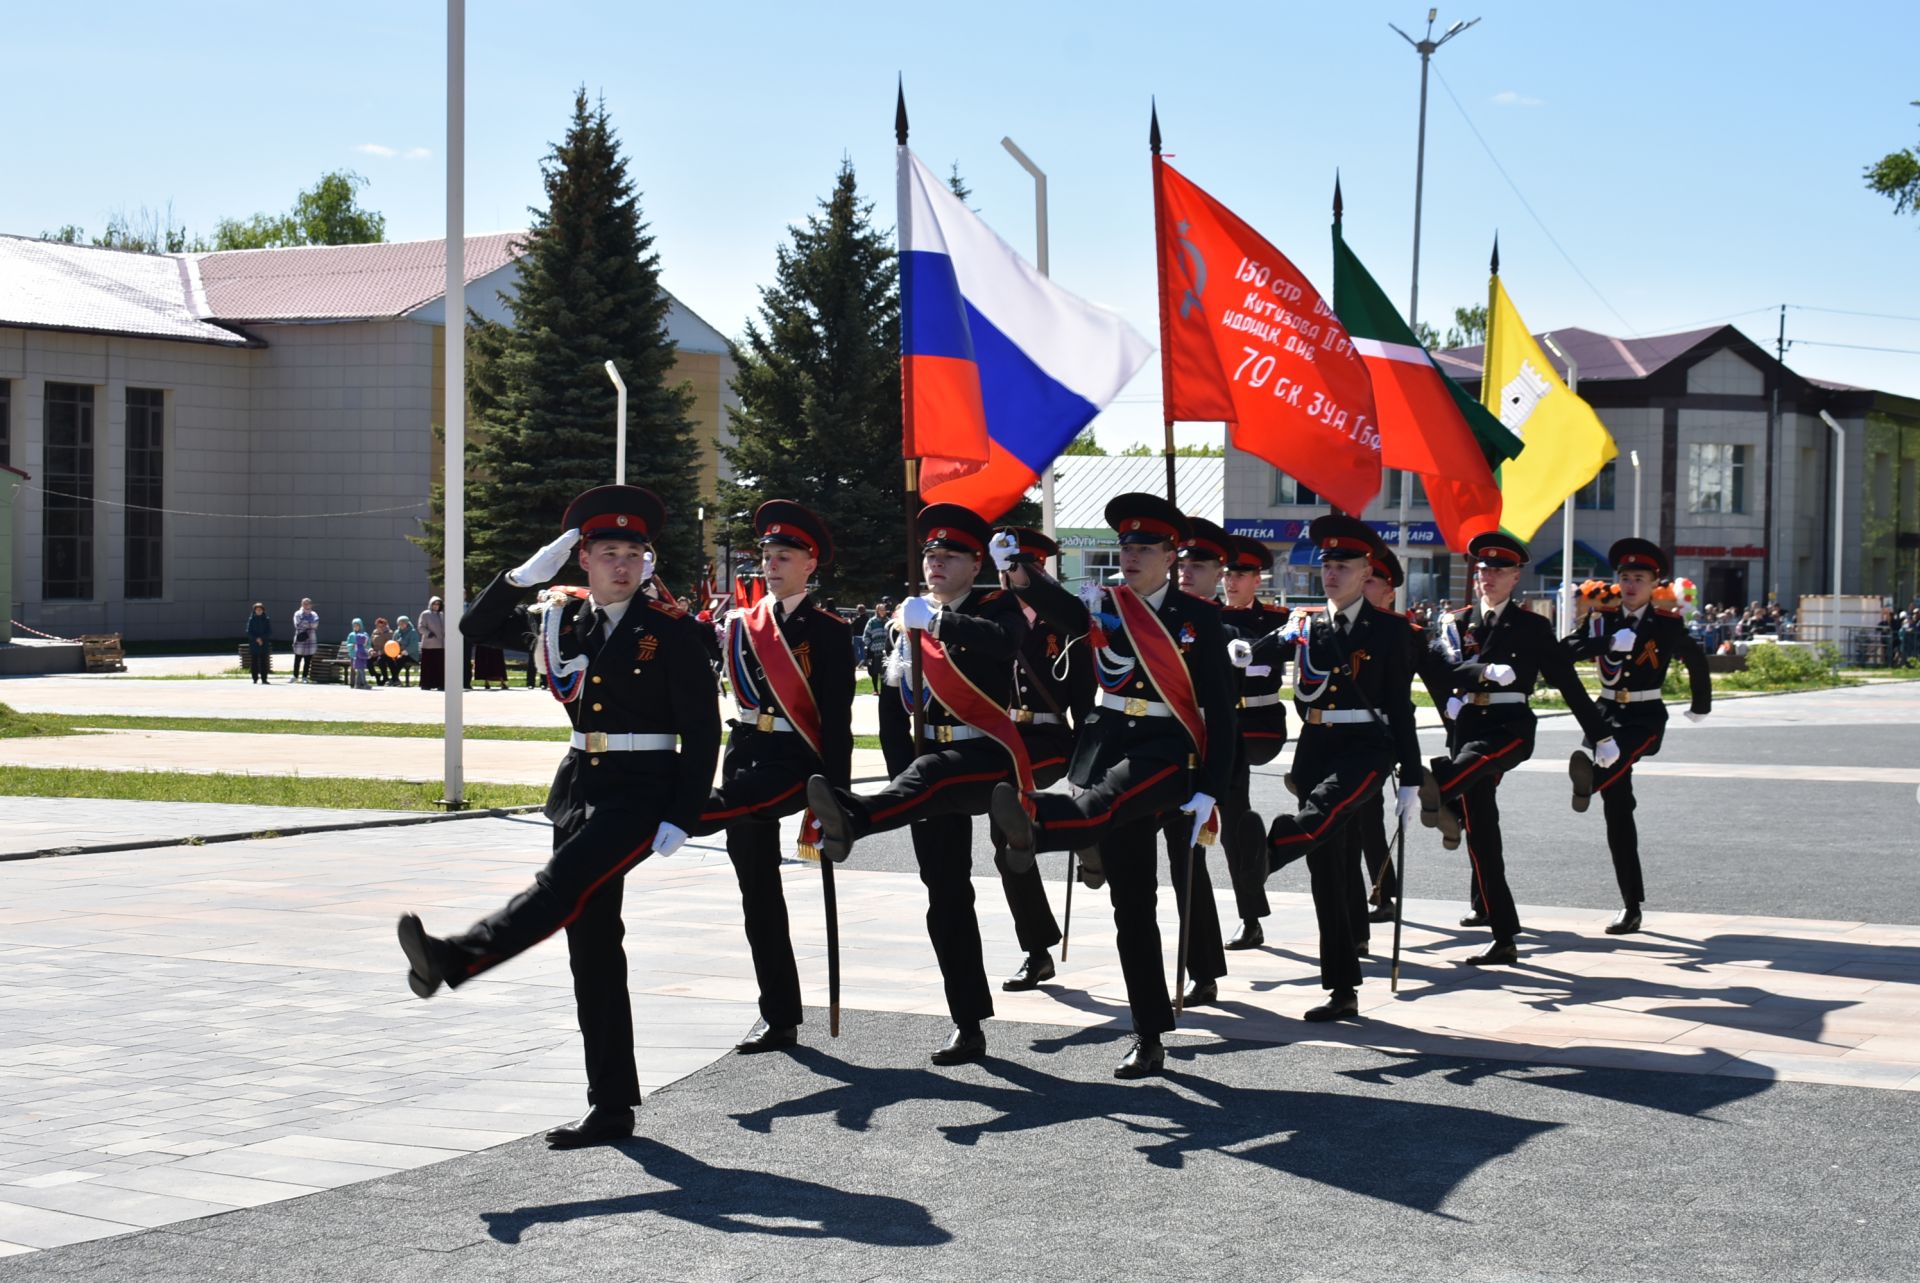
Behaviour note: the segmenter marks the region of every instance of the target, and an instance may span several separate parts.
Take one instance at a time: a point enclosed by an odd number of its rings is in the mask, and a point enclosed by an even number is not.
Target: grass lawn
[[[236,804],[281,807],[434,811],[443,793],[442,784],[375,779],[115,771],[0,766],[0,795]],[[466,790],[468,804],[480,809],[544,804],[547,792],[544,786],[504,784],[468,783]]]

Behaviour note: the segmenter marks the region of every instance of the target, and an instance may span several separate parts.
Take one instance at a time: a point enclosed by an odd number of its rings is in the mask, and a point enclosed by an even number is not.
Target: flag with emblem
[[[920,491],[925,501],[960,503],[992,521],[1012,507],[1091,420],[1113,400],[1151,356],[1151,346],[1118,315],[1087,302],[1055,284],[1013,250],[902,143],[898,148],[903,455],[921,460]]]
[[[1419,473],[1442,538],[1451,550],[1464,553],[1472,536],[1500,527],[1503,498],[1492,469],[1521,452],[1521,444],[1491,413],[1468,397],[1443,373],[1342,237],[1340,188],[1336,180],[1333,231],[1334,269],[1334,307],[1370,374],[1380,430],[1382,466]]]
[[[1569,496],[1592,481],[1604,465],[1618,455],[1617,446],[1591,406],[1569,389],[1525,326],[1497,274],[1492,275],[1481,391],[1482,404],[1525,444],[1521,454],[1501,464],[1498,475],[1503,498],[1501,526],[1518,538],[1528,540]]]

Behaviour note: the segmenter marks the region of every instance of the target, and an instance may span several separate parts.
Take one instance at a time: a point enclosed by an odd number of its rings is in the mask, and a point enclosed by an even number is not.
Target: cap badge
[[[934,531],[933,538],[938,540],[947,538],[949,531],[945,528],[939,528]]]
[[[616,516],[616,524],[620,527],[625,527],[629,525],[629,518],[624,515]]]
[[[1128,531],[1136,531],[1141,529],[1142,524],[1139,519],[1133,519],[1128,525]]]
[[[773,534],[778,534],[782,532],[782,525],[778,524],[773,524],[768,529],[768,533]]]

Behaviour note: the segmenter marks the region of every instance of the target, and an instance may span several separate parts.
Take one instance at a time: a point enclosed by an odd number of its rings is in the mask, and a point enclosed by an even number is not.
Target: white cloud
[[[377,143],[362,143],[354,146],[353,150],[362,154],[384,159],[400,159],[416,160],[428,158],[432,154],[429,148],[419,146],[403,149]]]
[[[1507,107],[1535,107],[1544,105],[1544,99],[1522,94],[1513,90],[1504,90],[1492,96],[1491,101],[1496,105]]]

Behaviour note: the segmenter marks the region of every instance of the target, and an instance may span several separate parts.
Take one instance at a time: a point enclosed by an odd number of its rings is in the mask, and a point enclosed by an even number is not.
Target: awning
[[[1293,546],[1287,558],[1287,564],[1295,566],[1306,566],[1317,565],[1319,561],[1317,545],[1304,539]]]
[[[1602,553],[1583,541],[1576,538],[1574,544],[1573,574],[1577,578],[1610,577],[1613,572],[1610,562]],[[1552,555],[1534,564],[1534,573],[1555,581],[1561,578],[1561,552],[1557,550]]]

